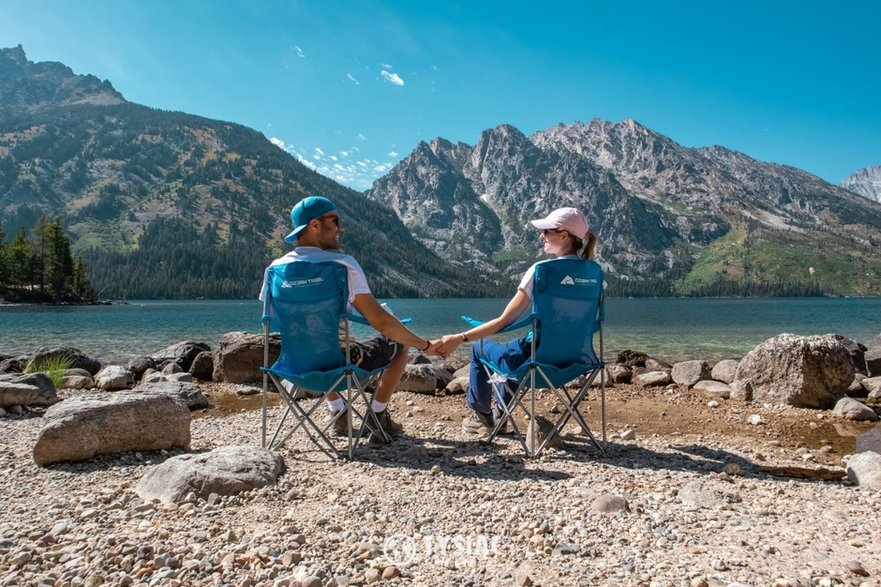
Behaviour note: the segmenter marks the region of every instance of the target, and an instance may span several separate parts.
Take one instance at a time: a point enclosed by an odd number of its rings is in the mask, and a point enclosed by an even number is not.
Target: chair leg
[[[606,453],[605,447],[598,442],[595,437],[579,409],[581,403],[587,394],[591,385],[600,371],[594,370],[574,397],[569,395],[565,388],[558,388],[552,385],[544,373],[540,371],[542,375],[557,398],[565,407],[565,411],[558,420],[554,427],[553,433],[560,434],[571,416],[579,425],[599,451],[604,454]]]

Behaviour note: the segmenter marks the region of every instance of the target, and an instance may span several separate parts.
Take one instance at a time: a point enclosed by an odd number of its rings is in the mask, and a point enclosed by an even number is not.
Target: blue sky
[[[766,161],[795,165],[836,184],[858,168],[881,164],[881,1],[751,1],[565,2],[354,1],[111,0],[0,0],[0,48],[22,44],[31,61],[62,61],[78,73],[108,79],[132,102],[240,123],[252,127],[326,175],[362,191],[422,141],[440,136],[474,145],[483,130],[508,122],[528,134],[562,122],[634,119],[688,147],[720,144]]]

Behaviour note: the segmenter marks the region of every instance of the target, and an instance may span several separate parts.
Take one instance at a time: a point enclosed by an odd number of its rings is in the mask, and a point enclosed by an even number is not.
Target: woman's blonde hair
[[[574,235],[570,234],[573,244],[573,253],[577,254],[580,258],[587,260],[592,260],[594,257],[597,238],[595,234],[589,231],[586,236],[587,241],[585,244],[584,240]]]

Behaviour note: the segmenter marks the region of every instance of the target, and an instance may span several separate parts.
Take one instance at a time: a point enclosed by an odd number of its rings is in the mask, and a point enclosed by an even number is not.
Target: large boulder
[[[436,390],[445,388],[453,379],[452,374],[447,368],[429,363],[430,364],[407,364],[401,380],[396,389],[399,391],[407,391],[433,394]]]
[[[211,381],[213,377],[214,364],[213,353],[205,351],[198,354],[194,359],[190,367],[189,372],[193,377],[203,381]]]
[[[131,391],[148,394],[157,394],[175,398],[184,403],[190,410],[203,409],[210,407],[209,401],[196,384],[189,382],[165,381],[142,383]]]
[[[7,407],[17,405],[28,406],[32,405],[45,406],[53,405],[59,401],[54,385],[47,375],[43,373],[30,373],[28,374],[0,374],[0,407]]]
[[[94,376],[101,368],[101,363],[94,359],[83,354],[78,348],[72,347],[42,347],[31,355],[24,370],[37,368],[49,361],[61,358],[66,358],[69,368],[77,368],[86,370],[90,375]]]
[[[632,380],[634,384],[642,387],[663,386],[671,383],[671,375],[666,371],[651,371],[636,374]]]
[[[881,456],[877,452],[869,451],[865,451],[851,456],[847,462],[847,475],[849,480],[861,486],[877,490],[881,489]]]
[[[178,365],[182,371],[188,371],[197,355],[202,352],[211,352],[209,344],[189,341],[181,341],[151,355],[156,364],[156,368],[161,369],[170,363],[174,363]]]
[[[630,367],[620,363],[614,363],[606,365],[606,373],[607,371],[609,381],[616,383],[622,383],[626,384],[631,382],[632,378],[632,371]]]
[[[849,397],[845,397],[837,401],[834,409],[833,414],[838,417],[845,419],[857,421],[878,421],[878,415],[872,409],[860,402]]]
[[[645,364],[644,366],[647,371],[665,371],[671,373],[672,369],[672,365],[665,361],[653,357],[649,357],[645,360]]]
[[[133,373],[136,380],[141,379],[146,371],[152,369],[156,369],[156,364],[153,358],[148,356],[143,356],[139,357],[136,357],[132,359],[127,363],[126,368]]]
[[[20,373],[22,372],[27,361],[27,358],[16,357],[8,358],[0,362],[0,374],[11,373]]]
[[[714,380],[730,384],[734,381],[736,375],[736,371],[739,364],[739,360],[731,359],[723,359],[716,363],[712,368],[710,377]]]
[[[132,373],[124,367],[116,365],[112,365],[104,368],[95,376],[95,381],[96,387],[106,391],[116,391],[129,388],[133,384],[134,378]]]
[[[470,379],[467,375],[463,377],[454,377],[446,387],[445,390],[447,394],[453,395],[466,394],[468,391],[470,383]]]
[[[881,376],[868,378],[862,380],[862,384],[868,392],[867,399],[870,402],[881,402]]]
[[[867,373],[870,377],[874,377],[881,376],[881,335],[879,335],[869,344],[864,356]]]
[[[83,370],[77,369],[71,369],[66,372],[62,378],[60,386],[63,389],[80,389],[78,390],[90,389],[96,387],[94,379],[88,373]],[[84,375],[81,373],[87,373]]]
[[[749,400],[807,408],[827,408],[833,406],[837,400],[844,396],[854,376],[854,366],[849,352],[834,335],[800,336],[787,333],[768,339],[747,354],[739,364],[732,387],[731,399]]]
[[[35,462],[40,465],[58,462],[86,460],[100,454],[112,454],[130,451],[152,451],[188,447],[190,442],[190,412],[186,405],[178,399],[159,394],[147,394],[126,391],[113,394],[91,395],[69,398],[49,408],[44,415],[43,425],[33,452]]]
[[[278,454],[268,450],[252,446],[224,446],[205,453],[182,455],[170,458],[163,463],[151,468],[137,485],[136,492],[145,501],[159,500],[165,503],[182,503],[191,492],[198,498],[207,499],[213,493],[219,496],[232,495],[273,484],[284,470],[284,462]]]
[[[865,352],[867,351],[867,347],[860,343],[852,340],[840,334],[832,334],[847,350],[850,353],[856,372],[863,374],[867,374],[865,358]]]
[[[628,349],[624,349],[619,352],[614,363],[623,364],[629,367],[645,367],[646,360],[649,359],[648,355],[644,353]]]
[[[218,382],[239,383],[258,383],[262,381],[262,373],[259,368],[263,365],[263,335],[240,332],[230,332],[222,336],[219,341],[219,348],[214,357],[213,380]],[[270,365],[276,360],[280,351],[280,337],[274,333],[270,338]]]
[[[672,368],[671,377],[674,383],[690,387],[694,386],[698,382],[710,378],[710,367],[706,361],[698,360],[691,360],[675,363]]]
[[[727,399],[730,397],[731,389],[728,384],[720,381],[712,380],[703,380],[696,383],[692,388],[693,391],[704,393],[708,395]]]

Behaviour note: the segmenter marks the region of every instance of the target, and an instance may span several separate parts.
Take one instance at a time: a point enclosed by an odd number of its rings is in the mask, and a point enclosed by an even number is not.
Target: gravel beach
[[[31,456],[41,425],[40,412],[2,419],[4,447],[0,457],[0,585],[238,585],[311,586],[381,584],[426,585],[881,585],[881,524],[877,523],[881,492],[852,485],[843,477],[843,457],[855,451],[859,436],[877,434],[878,426],[844,427],[829,412],[753,405],[723,400],[712,408],[708,397],[680,387],[645,389],[619,384],[608,390],[610,443],[605,457],[571,428],[563,450],[549,450],[537,461],[522,458],[519,444],[504,436],[491,446],[460,430],[465,410],[462,397],[396,393],[391,407],[405,434],[386,447],[363,446],[355,462],[329,463],[297,433],[281,451],[288,469],[275,485],[243,494],[174,506],[142,502],[133,489],[149,468],[180,452],[132,453],[40,468]],[[232,444],[260,444],[259,396],[236,397],[242,387],[208,383],[203,389],[219,409],[193,414],[191,452]],[[599,434],[599,404],[594,396],[587,404],[588,423]],[[757,414],[762,424],[747,423]]]

